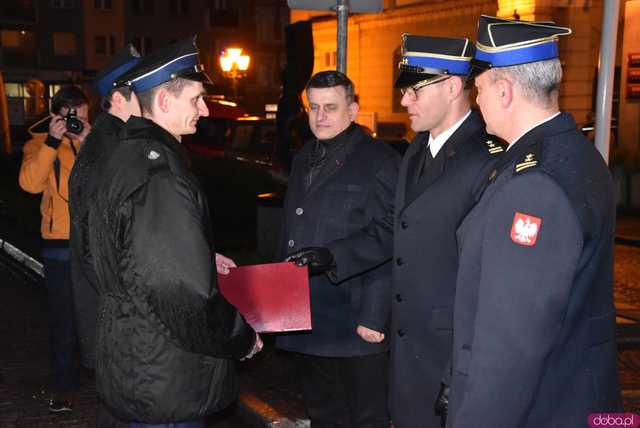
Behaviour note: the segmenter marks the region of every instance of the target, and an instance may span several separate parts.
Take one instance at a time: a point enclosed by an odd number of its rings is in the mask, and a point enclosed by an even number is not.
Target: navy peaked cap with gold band
[[[559,36],[571,34],[571,29],[559,26],[552,22],[539,22],[511,20],[482,15],[479,20],[476,47],[473,66],[486,69],[493,67],[506,67],[558,58],[559,54],[558,42]]]
[[[400,74],[394,85],[397,88],[407,87],[419,82],[439,77],[443,75],[453,75],[466,76],[469,70],[470,62],[473,56],[473,45],[468,38],[447,38],[404,34],[402,42],[402,58],[399,64]]]
[[[132,44],[127,44],[123,49],[116,53],[113,59],[96,77],[94,81],[94,86],[101,97],[106,96],[110,91],[118,86],[118,82],[122,76],[140,62],[140,55]]]
[[[204,71],[204,67],[200,62],[198,49],[196,45],[196,35],[179,42],[157,50],[142,59],[138,65],[121,77],[122,83],[131,86],[134,91],[138,93],[146,91],[176,78],[212,83],[211,79]]]

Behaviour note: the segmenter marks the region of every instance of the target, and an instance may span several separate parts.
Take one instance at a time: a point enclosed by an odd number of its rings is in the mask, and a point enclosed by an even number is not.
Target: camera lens
[[[84,127],[83,123],[78,119],[74,117],[69,117],[66,121],[66,127],[69,133],[79,134],[83,131]]]

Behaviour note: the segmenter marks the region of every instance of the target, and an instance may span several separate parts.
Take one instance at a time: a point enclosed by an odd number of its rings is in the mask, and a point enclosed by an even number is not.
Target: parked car
[[[284,183],[287,179],[286,169],[277,159],[277,133],[275,120],[248,115],[241,109],[235,105],[231,106],[215,99],[205,99],[210,111],[209,116],[200,118],[195,135],[183,136],[183,144],[190,152],[209,158],[226,159],[249,164],[255,167],[268,172],[274,180]],[[233,111],[225,107],[234,107]]]

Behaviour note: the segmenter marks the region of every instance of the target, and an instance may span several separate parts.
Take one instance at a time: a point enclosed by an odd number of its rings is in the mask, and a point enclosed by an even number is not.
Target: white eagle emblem
[[[511,231],[511,237],[512,241],[518,244],[526,246],[531,246],[535,245],[542,221],[542,219],[540,218],[518,212],[516,212],[514,218]]]
[[[516,221],[515,230],[515,239],[522,243],[531,243],[531,238],[536,235],[539,226],[535,223],[531,223],[530,219],[528,217],[524,222],[521,218]]]

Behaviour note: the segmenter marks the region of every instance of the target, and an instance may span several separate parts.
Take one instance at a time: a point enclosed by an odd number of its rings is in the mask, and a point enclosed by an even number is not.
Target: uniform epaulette
[[[540,143],[536,143],[530,147],[530,150],[526,151],[524,157],[520,158],[520,160],[516,162],[514,174],[519,174],[523,172],[532,168],[536,168],[539,164],[540,158]]]
[[[501,144],[496,142],[492,140],[486,140],[484,144],[485,144],[490,154],[495,155],[502,154],[505,150],[505,149]]]

